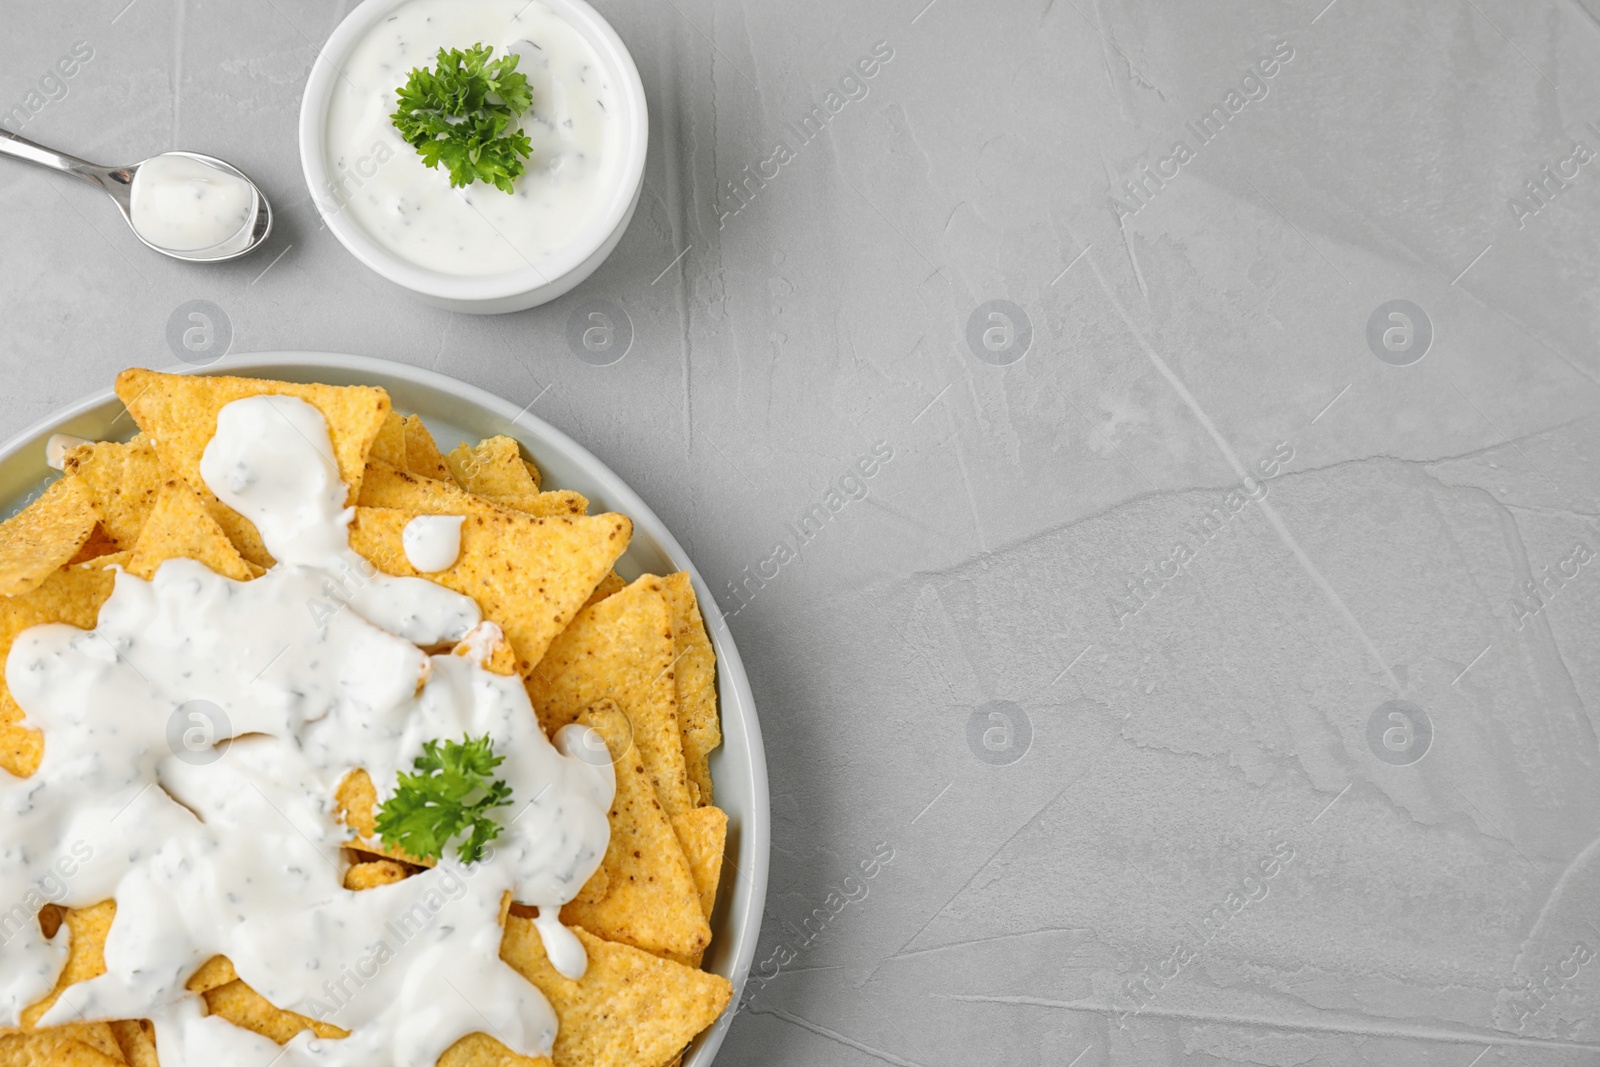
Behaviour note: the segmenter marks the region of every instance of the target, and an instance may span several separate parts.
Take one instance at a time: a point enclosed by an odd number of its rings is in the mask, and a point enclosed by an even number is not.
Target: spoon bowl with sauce
[[[266,196],[244,173],[222,160],[193,152],[167,152],[126,167],[105,167],[47,148],[0,128],[0,153],[87,181],[110,195],[141,242],[155,251],[182,261],[201,263],[221,262],[245,256],[265,242],[272,229],[272,211]]]

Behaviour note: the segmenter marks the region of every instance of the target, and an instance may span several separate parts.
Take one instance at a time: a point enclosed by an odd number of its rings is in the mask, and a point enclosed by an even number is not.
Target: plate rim
[[[288,349],[228,354],[208,364],[183,364],[165,369],[164,374],[262,376],[276,367],[298,365],[396,377],[418,387],[452,396],[562,450],[588,474],[603,484],[609,501],[630,517],[636,529],[643,526],[674,565],[689,573],[720,665],[726,669],[735,691],[734,710],[747,740],[750,808],[738,830],[756,862],[743,871],[725,855],[723,862],[749,883],[750,895],[729,919],[736,944],[730,972],[724,975],[734,986],[731,1000],[718,1018],[690,1044],[684,1067],[710,1067],[741,1004],[758,945],[765,912],[771,845],[770,793],[765,749],[753,693],[730,627],[711,590],[676,537],[633,488],[600,459],[564,431],[487,390],[434,370],[379,357],[321,351]],[[10,464],[29,444],[118,399],[113,388],[104,388],[69,402],[0,442],[0,471]],[[726,718],[729,702],[719,685],[719,719]]]

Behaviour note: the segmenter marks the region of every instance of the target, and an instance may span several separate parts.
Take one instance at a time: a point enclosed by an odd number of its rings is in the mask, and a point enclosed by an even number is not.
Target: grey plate
[[[723,745],[711,757],[717,804],[729,814],[728,849],[704,967],[734,982],[734,1001],[721,1019],[692,1045],[685,1067],[709,1067],[730,1024],[755,952],[764,908],[769,859],[770,819],[766,762],[753,697],[732,636],[711,593],[674,537],[638,496],[600,461],[563,433],[497,396],[443,375],[375,358],[313,352],[270,352],[231,356],[213,367],[188,372],[267,377],[290,381],[383,386],[399,411],[420,414],[446,452],[460,442],[503,433],[520,441],[538,464],[548,487],[576,490],[591,500],[591,512],[618,511],[632,518],[635,536],[616,569],[624,577],[689,570],[717,654]],[[57,477],[45,464],[45,441],[58,431],[96,440],[127,440],[137,430],[122,404],[109,389],[77,402],[16,436],[0,448],[0,514],[12,515]]]

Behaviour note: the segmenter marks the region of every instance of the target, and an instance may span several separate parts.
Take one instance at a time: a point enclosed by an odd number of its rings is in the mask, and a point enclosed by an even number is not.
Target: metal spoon
[[[160,246],[147,239],[134,224],[132,209],[132,186],[139,169],[151,160],[125,167],[103,167],[64,153],[57,152],[0,128],[0,153],[87,181],[105,191],[117,205],[140,241],[157,252],[186,262],[221,262],[245,256],[265,242],[272,229],[272,212],[267,198],[249,177],[225,161],[197,153],[171,152],[162,155],[187,157],[239,178],[250,185],[255,197],[253,215],[237,233],[212,247],[193,250],[174,249]]]

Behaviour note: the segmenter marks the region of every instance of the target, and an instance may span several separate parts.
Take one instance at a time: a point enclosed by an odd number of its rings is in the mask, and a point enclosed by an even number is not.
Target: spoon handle
[[[106,170],[77,157],[50,149],[0,127],[0,154],[23,160],[48,169],[83,179],[102,188],[106,188],[105,179]]]

